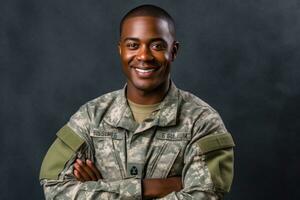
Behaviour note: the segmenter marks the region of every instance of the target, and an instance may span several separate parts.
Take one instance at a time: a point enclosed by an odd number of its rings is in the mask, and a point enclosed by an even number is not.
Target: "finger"
[[[85,171],[78,163],[75,163],[74,166],[76,170],[77,170],[84,181],[91,181],[92,179],[91,178]]]
[[[74,166],[74,175],[76,175],[76,176],[79,180],[83,182],[87,181],[85,175],[81,172],[83,171],[79,165],[75,163]]]
[[[86,164],[85,162],[79,159],[76,160],[76,161],[84,171],[90,178],[90,179],[94,181],[98,180],[92,169],[87,165]]]
[[[91,168],[95,175],[96,175],[97,179],[102,179],[102,177],[99,171],[91,160],[87,160],[87,162],[86,162],[89,167]]]
[[[84,180],[81,176],[79,172],[75,169],[74,172],[74,174],[77,180],[81,182],[84,182]]]
[[[96,181],[97,179],[96,175],[93,173],[92,169],[89,169],[91,168],[87,165],[86,164],[84,161],[77,159],[76,161],[80,166],[81,169],[89,176],[90,180]]]
[[[87,162],[87,164],[91,169],[95,175],[96,175],[97,179],[102,179],[102,177],[99,171],[95,165],[91,160],[87,160],[86,164]]]

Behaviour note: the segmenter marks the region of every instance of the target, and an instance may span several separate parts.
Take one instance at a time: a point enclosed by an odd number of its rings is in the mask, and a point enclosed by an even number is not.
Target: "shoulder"
[[[121,94],[123,90],[116,90],[102,95],[87,102],[82,106],[85,106],[90,108],[97,107],[103,107],[103,108],[110,104]]]
[[[102,95],[87,102],[81,106],[79,110],[83,110],[82,109],[92,114],[96,114],[100,112],[105,112],[120,95],[122,95],[123,90],[121,89],[119,90],[113,91]]]
[[[194,115],[198,113],[198,115],[196,116],[203,115],[204,115],[212,113],[217,113],[217,111],[206,102],[200,98],[193,94],[187,91],[181,90],[180,88],[179,93],[181,100],[181,110],[185,113],[190,114],[194,114]]]
[[[123,90],[117,90],[112,92],[104,94],[83,104],[78,110],[78,111],[73,114],[69,122],[69,125],[73,128],[75,124],[81,126],[85,126],[89,125],[94,122],[95,119],[101,120],[101,119],[106,112],[114,102],[117,98],[119,96],[122,94]]]
[[[180,110],[180,116],[181,120],[185,122],[185,124],[190,124],[193,133],[200,132],[198,131],[205,129],[209,129],[210,131],[206,131],[201,133],[203,136],[214,130],[217,130],[225,133],[226,129],[221,118],[219,114],[216,110],[203,100],[195,95],[187,91],[181,90],[179,90],[179,94],[181,99]]]

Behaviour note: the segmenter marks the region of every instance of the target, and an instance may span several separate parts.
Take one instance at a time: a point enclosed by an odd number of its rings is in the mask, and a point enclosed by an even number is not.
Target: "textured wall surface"
[[[173,66],[172,77],[178,87],[191,91],[219,111],[228,129],[234,137],[236,142],[235,177],[231,193],[225,198],[234,200],[273,199],[299,199],[299,161],[300,99],[300,0],[252,0],[248,1],[228,0],[211,0],[177,1],[166,1],[143,1],[143,3],[151,3],[162,6],[174,17],[177,25],[177,35],[181,45],[178,57]],[[100,95],[123,86],[124,82],[117,50],[118,36],[118,24],[122,16],[130,9],[140,4],[140,1],[62,0],[41,1],[37,0],[0,0],[0,121],[1,125],[0,142],[0,199],[44,199],[38,180],[39,168],[45,153],[55,137],[56,132],[83,103]]]

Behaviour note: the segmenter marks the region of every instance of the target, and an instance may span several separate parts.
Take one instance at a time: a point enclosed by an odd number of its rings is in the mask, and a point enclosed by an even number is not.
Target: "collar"
[[[116,127],[120,127],[129,130],[133,132],[141,132],[145,130],[154,126],[166,127],[176,125],[178,111],[180,103],[179,90],[171,80],[170,87],[165,97],[161,103],[159,107],[159,111],[156,115],[152,115],[145,121],[139,125],[134,119],[126,98],[126,84],[119,92],[115,100],[110,107],[104,117],[105,121],[112,126]]]

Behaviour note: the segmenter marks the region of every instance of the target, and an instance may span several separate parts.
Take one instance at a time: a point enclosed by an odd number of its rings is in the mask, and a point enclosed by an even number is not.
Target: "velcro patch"
[[[235,146],[232,136],[228,133],[223,133],[219,134],[215,134],[206,136],[198,140],[197,143],[199,146],[203,155],[209,152],[217,150],[222,149],[233,147]]]

